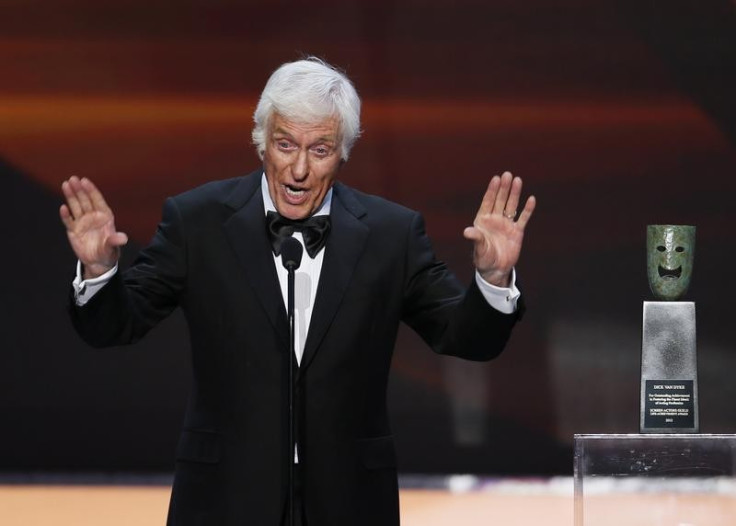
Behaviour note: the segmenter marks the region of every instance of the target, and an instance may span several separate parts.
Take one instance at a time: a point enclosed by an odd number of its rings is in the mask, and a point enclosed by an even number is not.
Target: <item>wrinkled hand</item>
[[[518,177],[513,177],[510,172],[506,172],[501,176],[494,176],[490,182],[472,226],[464,229],[464,238],[474,241],[473,263],[483,279],[496,286],[505,287],[509,285],[511,272],[519,259],[525,228],[536,206],[536,200],[534,196],[528,198],[522,211],[515,220],[522,188],[522,180]]]
[[[90,279],[101,275],[113,268],[119,259],[120,247],[127,243],[129,236],[116,230],[113,213],[98,189],[89,179],[72,176],[69,180],[62,183],[62,190],[67,203],[60,206],[60,217],[66,228],[70,245],[84,267],[84,279]]]

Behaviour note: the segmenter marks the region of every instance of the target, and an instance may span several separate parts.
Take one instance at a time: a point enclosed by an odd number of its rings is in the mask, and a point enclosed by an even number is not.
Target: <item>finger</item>
[[[82,215],[82,211],[81,206],[72,187],[71,182],[72,178],[71,179],[62,183],[62,191],[64,195],[67,202],[68,208],[74,218],[77,219]]]
[[[493,208],[493,212],[497,214],[502,215],[504,212],[509,195],[513,177],[510,172],[507,171],[502,174],[498,191],[495,200]]]
[[[463,232],[463,236],[467,239],[476,242],[482,241],[483,236],[482,232],[478,229],[474,227],[466,227]]]
[[[93,182],[85,177],[80,182],[82,187],[86,192],[89,197],[91,204],[94,208],[96,210],[104,212],[111,212],[111,211],[102,194]]]
[[[128,235],[122,232],[116,232],[108,237],[108,244],[113,247],[120,247],[126,245],[128,241]]]
[[[76,177],[72,177],[69,181],[72,189],[78,201],[81,208],[82,213],[90,212],[94,210],[91,201],[87,192],[84,188],[80,179]]]
[[[67,230],[71,231],[74,227],[74,221],[70,211],[66,204],[62,204],[59,211],[61,220]]]
[[[535,196],[530,196],[527,200],[525,206],[520,215],[516,223],[523,230],[526,226],[532,215],[536,206],[536,200]]]
[[[479,209],[478,214],[488,214],[492,213],[494,204],[500,183],[500,178],[498,175],[494,175],[491,179],[485,193]]]
[[[520,177],[515,177],[512,182],[510,192],[503,212],[504,216],[512,220],[515,218],[523,184]]]

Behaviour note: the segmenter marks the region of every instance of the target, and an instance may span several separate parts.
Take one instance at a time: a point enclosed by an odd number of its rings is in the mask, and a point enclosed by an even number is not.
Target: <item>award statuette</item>
[[[657,301],[643,301],[643,318],[641,372],[640,433],[697,433],[699,429],[696,341],[695,302],[679,301],[686,293],[690,283],[693,266],[696,230],[694,226],[666,225],[648,225],[647,230],[647,264],[649,285]]]

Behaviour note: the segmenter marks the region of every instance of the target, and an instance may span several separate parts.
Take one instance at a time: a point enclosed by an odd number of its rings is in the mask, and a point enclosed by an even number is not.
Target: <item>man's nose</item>
[[[300,149],[291,167],[292,175],[294,179],[299,181],[304,180],[309,174],[309,165],[308,152]]]

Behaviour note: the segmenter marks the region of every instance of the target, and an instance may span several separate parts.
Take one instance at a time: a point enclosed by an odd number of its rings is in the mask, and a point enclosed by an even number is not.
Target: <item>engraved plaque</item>
[[[697,433],[699,428],[697,370],[695,305],[693,302],[644,302],[643,317],[640,417],[640,432],[645,433]]]

